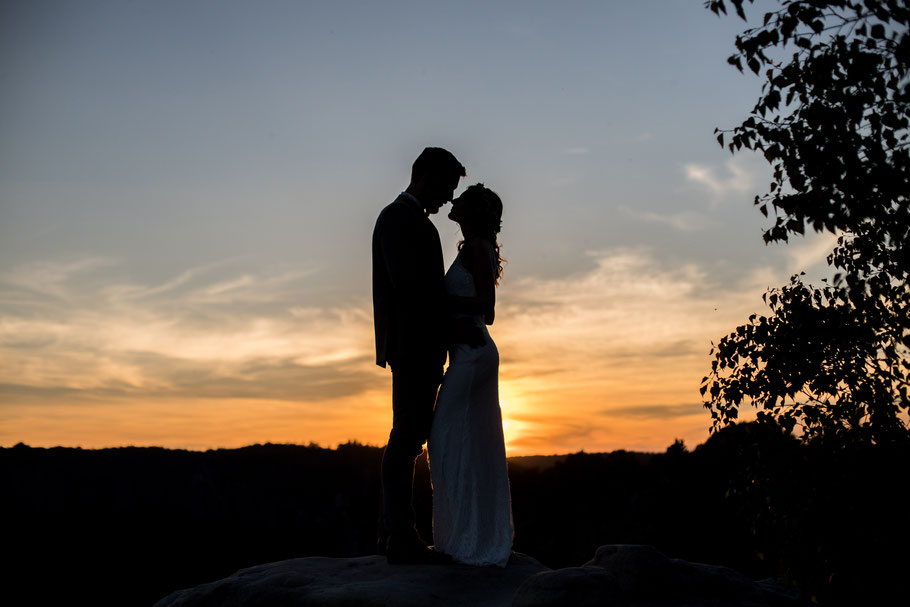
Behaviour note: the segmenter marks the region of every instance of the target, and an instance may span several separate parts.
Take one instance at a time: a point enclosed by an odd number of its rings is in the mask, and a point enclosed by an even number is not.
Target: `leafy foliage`
[[[838,236],[837,245],[827,259],[836,274],[822,286],[807,285],[802,274],[792,276],[790,284],[766,292],[769,315],[754,315],[714,347],[711,373],[703,379],[701,391],[712,414],[714,430],[735,421],[743,403],[758,407],[760,420],[776,422],[791,431],[799,424],[806,438],[833,437],[876,443],[910,436],[907,419],[910,372],[910,203],[910,73],[910,12],[906,0],[782,0],[778,9],[764,14],[761,26],[748,29],[735,39],[736,52],[727,61],[742,72],[745,67],[764,79],[762,93],[747,119],[731,130],[716,130],[718,142],[734,153],[744,148],[762,152],[774,172],[768,192],[755,197],[755,206],[774,223],[764,233],[765,243],[787,241],[791,235],[827,231]],[[718,15],[728,13],[725,0],[709,0],[704,6]],[[744,0],[727,0],[738,16],[745,20]]]

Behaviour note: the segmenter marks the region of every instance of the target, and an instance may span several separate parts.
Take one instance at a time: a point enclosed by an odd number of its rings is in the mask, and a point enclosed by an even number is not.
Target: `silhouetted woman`
[[[477,183],[452,202],[449,218],[458,223],[465,239],[459,244],[459,253],[446,274],[446,289],[457,324],[467,331],[454,331],[462,335],[472,332],[482,338],[482,345],[454,343],[449,350],[449,364],[438,395],[428,447],[433,493],[433,526],[434,548],[465,564],[506,566],[511,553],[513,532],[509,486],[498,389],[499,353],[485,326],[493,324],[495,309],[495,288],[503,271],[497,238],[501,226],[502,203],[497,194]]]

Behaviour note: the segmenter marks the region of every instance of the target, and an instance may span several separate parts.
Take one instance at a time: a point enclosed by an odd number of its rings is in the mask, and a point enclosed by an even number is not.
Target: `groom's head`
[[[466,175],[465,169],[452,153],[442,148],[434,147],[426,147],[412,165],[411,181],[407,191],[416,197],[428,213],[435,213],[446,203],[452,200],[454,192],[458,185],[460,178]]]

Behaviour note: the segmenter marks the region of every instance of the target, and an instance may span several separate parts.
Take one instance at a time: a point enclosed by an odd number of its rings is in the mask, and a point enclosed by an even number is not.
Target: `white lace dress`
[[[499,353],[480,315],[472,319],[483,332],[487,343],[477,348],[457,344],[450,353],[448,366],[438,396],[428,448],[433,494],[433,529],[434,547],[464,564],[506,566],[511,553],[513,530],[509,484],[498,392]],[[475,296],[473,277],[463,264],[459,253],[446,275],[446,289],[452,295]]]

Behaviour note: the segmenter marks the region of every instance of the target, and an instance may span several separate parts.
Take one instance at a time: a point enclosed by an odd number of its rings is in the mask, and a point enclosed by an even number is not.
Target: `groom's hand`
[[[454,320],[452,328],[451,340],[453,344],[466,344],[473,348],[479,347],[485,344],[485,338],[482,330],[474,324],[473,320],[469,318],[458,318]]]

